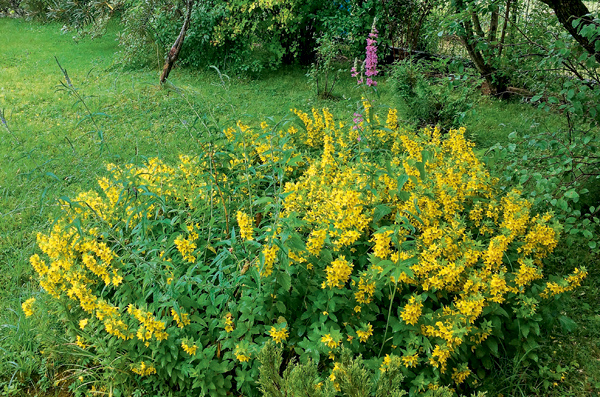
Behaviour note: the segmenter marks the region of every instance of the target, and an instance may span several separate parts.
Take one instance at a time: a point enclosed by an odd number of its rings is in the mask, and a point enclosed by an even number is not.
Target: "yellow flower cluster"
[[[323,229],[319,230],[313,230],[310,235],[307,242],[307,251],[313,255],[318,256],[325,242],[327,234],[327,230]]]
[[[352,272],[353,264],[345,259],[345,256],[342,255],[336,259],[325,269],[327,276],[327,280],[323,283],[322,288],[330,287],[328,288],[342,288],[349,278]]]
[[[369,281],[361,276],[359,279],[358,287],[357,288],[358,290],[355,294],[355,298],[358,303],[363,304],[367,304],[371,302],[377,284],[373,281]]]
[[[322,287],[341,288],[352,276],[353,264],[345,259],[359,241],[372,243],[372,257],[390,261],[396,266],[409,266],[410,271],[400,271],[388,278],[399,290],[434,293],[440,298],[439,308],[424,316],[422,302],[413,295],[399,314],[407,325],[421,325],[417,331],[435,341],[433,349],[421,362],[417,356],[403,362],[410,365],[426,362],[444,372],[455,348],[465,342],[480,344],[490,334],[480,321],[487,306],[504,303],[516,294],[524,294],[532,283],[542,278],[541,261],[553,251],[558,241],[560,227],[549,214],[531,215],[531,202],[522,198],[518,189],[502,195],[483,164],[473,152],[473,144],[464,139],[464,129],[452,130],[443,137],[439,129],[427,129],[418,135],[399,129],[396,111],[388,112],[384,134],[377,129],[378,116],[367,110],[363,129],[373,128],[372,147],[392,146],[390,164],[377,164],[371,157],[353,152],[357,137],[352,128],[337,128],[329,112],[308,114],[297,112],[307,131],[305,145],[322,148],[322,156],[309,162],[302,177],[285,185],[284,215],[300,215],[307,225],[306,251],[290,252],[296,263],[308,260],[308,255],[319,256],[325,247],[338,258],[325,267]],[[351,283],[357,303],[354,310],[359,316],[363,305],[371,302],[376,291],[383,289],[377,275],[385,270],[375,261]],[[585,269],[578,269],[562,283],[549,282],[541,296],[548,297],[571,290],[579,285],[586,274]],[[390,209],[385,229],[366,229],[375,215],[371,209],[381,204]],[[321,341],[333,348],[336,341],[328,333]],[[465,372],[455,376],[457,381],[464,381]],[[310,260],[311,267],[319,261]],[[407,179],[400,184],[403,174]]]
[[[401,317],[405,323],[410,325],[414,325],[418,322],[420,315],[421,317],[423,304],[421,301],[417,301],[414,295],[405,306],[401,313]]]
[[[541,297],[546,298],[552,297],[559,294],[569,291],[571,291],[580,286],[583,280],[587,275],[587,271],[583,269],[576,268],[573,274],[567,277],[561,284],[554,282],[547,282],[546,286],[544,290],[540,295]]]
[[[340,340],[337,340],[333,338],[330,334],[326,334],[321,338],[321,342],[328,346],[331,349],[338,347],[340,343]]]
[[[379,330],[364,322],[368,312],[383,299],[400,307],[393,307],[416,340],[427,340],[431,347],[409,346],[403,357],[386,356],[381,369],[385,372],[394,361],[409,368],[428,364],[442,372],[451,367],[453,380],[460,385],[470,374],[468,368],[451,363],[459,345],[473,350],[491,335],[491,326],[485,318],[486,308],[522,301],[522,306],[534,314],[540,301],[529,297],[543,278],[541,263],[556,247],[561,229],[550,214],[533,215],[530,203],[516,190],[504,194],[473,152],[473,145],[465,139],[463,129],[451,131],[443,136],[437,128],[417,134],[400,129],[396,110],[389,111],[383,125],[368,102],[364,104],[365,115],[359,130],[335,121],[330,111],[294,112],[307,127],[276,130],[265,123],[257,130],[241,123],[223,132],[236,153],[222,163],[228,174],[218,173],[210,161],[182,155],[176,167],[151,158],[142,166],[107,166],[111,176],[98,180],[101,192],[83,192],[69,203],[60,202],[65,215],[47,234],[38,234],[38,245],[44,254],[29,258],[43,288],[53,297],[77,303],[82,309],[79,328],[99,322],[108,333],[124,340],[136,337],[144,344],[167,339],[165,311],[151,312],[115,300],[132,282],[123,283],[128,259],[111,235],[137,223],[161,215],[162,208],[153,204],[141,208],[136,203],[141,192],[147,192],[193,210],[209,202],[223,212],[226,228],[230,230],[229,198],[222,193],[235,190],[251,196],[272,163],[297,159],[284,164],[285,175],[276,177],[283,185],[283,204],[276,221],[300,219],[294,230],[306,243],[289,246],[283,241],[274,244],[281,227],[276,224],[262,244],[260,276],[270,277],[279,256],[288,255],[291,263],[324,288],[340,290],[320,293],[347,295],[356,300],[350,317],[339,320],[364,343]],[[166,237],[155,252],[161,252],[158,262],[170,287],[181,262],[196,263],[200,226],[192,223],[170,243]],[[562,281],[546,282],[540,297],[547,298],[575,289],[587,275],[586,269],[577,269]],[[253,240],[253,218],[239,210],[235,215],[242,240]],[[268,333],[277,344],[288,339],[291,329],[272,327]],[[190,315],[170,309],[171,318],[180,329],[190,324]],[[341,335],[325,334],[320,341],[330,349],[341,346]],[[141,376],[156,373],[154,367],[143,362],[131,368]],[[234,354],[241,363],[251,359],[247,348],[237,345]],[[231,313],[223,318],[226,333],[235,331]],[[190,356],[196,353],[197,346],[182,341],[182,347]],[[26,315],[33,313],[33,300],[22,304]],[[136,320],[140,323],[136,331],[130,330]],[[81,220],[80,227],[73,227],[75,218]],[[209,241],[206,249],[217,254]],[[386,151],[382,159],[373,153]],[[257,162],[266,167],[252,167]]]
[[[29,317],[33,315],[34,313],[33,306],[36,300],[35,298],[30,298],[21,304],[22,308],[22,309],[26,316],[27,317]]]
[[[396,368],[400,366],[401,361],[399,357],[393,354],[387,354],[384,358],[381,365],[379,369],[382,373],[384,373],[391,370],[392,368],[396,367]]]
[[[131,371],[141,376],[145,376],[153,374],[156,374],[156,368],[152,365],[147,365],[143,360],[139,365],[131,367]]]
[[[236,217],[240,230],[241,238],[244,240],[253,240],[253,234],[252,221],[250,217],[244,212],[238,211]]]
[[[452,378],[457,385],[459,385],[465,381],[472,373],[470,369],[466,368],[466,365],[464,369],[462,369],[454,368],[452,375]]]
[[[174,308],[171,309],[171,314],[176,323],[179,328],[185,328],[183,327],[190,324],[189,315],[189,314],[181,312],[180,316],[177,312],[176,312]]]
[[[132,303],[127,307],[127,312],[135,317],[141,324],[136,333],[137,338],[142,341],[149,341],[154,336],[159,341],[167,339],[168,335],[165,331],[165,322],[156,320],[153,314],[137,308]]]
[[[227,313],[225,317],[225,331],[228,333],[232,332],[234,330],[234,326],[233,319],[231,313]]]
[[[275,343],[281,343],[287,339],[289,335],[289,333],[286,327],[280,327],[279,329],[275,327],[271,327],[269,334],[272,338]]]
[[[333,368],[329,377],[329,379],[333,384],[334,387],[336,391],[341,391],[341,390],[339,383],[340,382],[336,382],[336,380],[340,374],[344,372],[344,370],[338,362],[335,362]]]
[[[80,335],[77,335],[75,344],[82,349],[86,349],[88,347],[85,343],[83,339]]]
[[[402,357],[402,362],[404,366],[408,368],[412,368],[417,366],[419,362],[419,357],[418,353],[415,353],[411,355],[406,355]]]
[[[278,246],[274,245],[264,247],[262,252],[264,257],[264,265],[261,270],[260,275],[264,277],[268,277],[273,271],[273,266],[275,262],[277,253],[279,250]]]
[[[391,241],[390,235],[394,232],[392,231],[387,231],[382,233],[378,233],[373,236],[372,240],[375,244],[373,248],[373,252],[375,256],[385,260],[391,253],[390,245]]]
[[[367,341],[369,337],[373,335],[373,328],[371,324],[369,323],[366,330],[357,330],[356,332],[358,336],[361,343],[363,343]]]
[[[239,361],[241,362],[245,362],[249,361],[251,357],[248,353],[245,348],[243,348],[238,344],[237,343],[234,352],[234,354]]]
[[[196,259],[194,255],[193,256],[194,251],[197,247],[195,240],[197,240],[198,236],[197,232],[193,232],[185,239],[181,234],[173,241],[178,250],[181,254],[184,260],[190,263],[194,263]]]
[[[42,260],[38,254],[31,256],[30,262],[40,277],[40,284],[49,294],[56,298],[65,296],[78,302],[84,311],[102,321],[107,332],[122,339],[129,339],[131,335],[126,324],[122,319],[119,309],[108,301],[95,295],[93,291],[100,282],[106,286],[118,287],[124,279],[119,274],[116,261],[117,256],[113,253],[106,243],[99,240],[96,229],[78,230],[74,227],[57,222],[48,236],[41,233],[37,236],[38,245],[50,260],[49,264]],[[78,201],[91,200],[88,204],[90,208],[102,208],[102,201],[96,200],[97,196],[90,194],[79,194]],[[79,232],[85,232],[82,237]]]
[[[183,350],[188,354],[192,356],[195,355],[198,348],[199,347],[195,344],[188,344],[188,341],[183,341],[181,345]]]

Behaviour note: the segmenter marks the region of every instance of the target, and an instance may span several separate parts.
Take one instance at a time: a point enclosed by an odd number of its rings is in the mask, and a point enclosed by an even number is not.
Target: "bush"
[[[255,359],[268,340],[280,346],[286,363],[294,357],[307,366],[310,361],[335,373],[337,367],[357,364],[357,371],[385,372],[391,363],[398,364],[403,390],[417,394],[440,386],[473,387],[494,367],[493,357],[520,352],[533,356],[544,308],[557,303],[558,296],[579,286],[587,271],[578,268],[567,278],[544,279],[541,263],[555,248],[561,227],[549,214],[535,214],[517,190],[504,194],[471,149],[461,128],[442,137],[439,130],[426,129],[416,134],[399,127],[395,109],[389,111],[384,122],[368,102],[363,103],[363,114],[352,123],[339,122],[326,110],[309,115],[297,110],[298,126],[284,122],[252,128],[238,121],[237,127],[197,137],[204,149],[198,157],[182,156],[174,166],[152,158],[144,165],[108,166],[109,175],[99,180],[99,188],[62,201],[62,214],[50,230],[37,236],[42,253],[30,258],[44,288],[59,304],[68,336],[88,359],[75,386],[109,385],[116,396],[142,390],[156,394],[188,395],[191,391],[225,396],[232,387],[247,395],[256,395],[261,364]],[[39,309],[33,303],[24,308],[29,315]],[[344,349],[357,358],[351,360]]]
[[[442,74],[447,74],[448,66],[447,62],[429,66],[422,62],[408,58],[393,65],[391,75],[391,83],[404,105],[410,109],[409,115],[411,121],[422,127],[440,125],[443,129],[458,128],[472,106],[474,92],[466,82],[467,76],[454,75],[450,76]]]

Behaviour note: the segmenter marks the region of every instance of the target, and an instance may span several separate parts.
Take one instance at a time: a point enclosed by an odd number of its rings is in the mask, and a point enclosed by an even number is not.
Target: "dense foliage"
[[[367,100],[353,123],[336,120],[328,111],[295,112],[301,123],[253,126],[241,123],[204,139],[205,152],[198,156],[183,156],[173,166],[151,158],[144,167],[108,165],[109,175],[99,180],[99,188],[62,201],[63,212],[50,231],[37,235],[42,254],[30,258],[44,288],[55,300],[72,340],[99,365],[105,378],[99,383],[119,389],[126,385],[159,393],[196,390],[213,395],[224,395],[232,386],[246,394],[255,394],[259,365],[255,358],[267,339],[283,346],[285,355],[332,368],[334,376],[342,348],[363,356],[367,365],[383,374],[394,359],[402,364],[403,388],[414,393],[443,385],[475,385],[493,366],[491,357],[500,355],[499,347],[530,352],[540,331],[542,309],[556,303],[556,297],[579,286],[587,271],[578,268],[566,279],[544,277],[541,263],[557,244],[561,228],[549,214],[535,214],[517,189],[503,194],[460,130],[452,130],[446,137],[431,128],[416,134],[399,127],[396,110],[390,110],[382,121]],[[27,314],[35,314],[37,302],[27,301],[23,308]],[[95,382],[82,371],[82,383]]]

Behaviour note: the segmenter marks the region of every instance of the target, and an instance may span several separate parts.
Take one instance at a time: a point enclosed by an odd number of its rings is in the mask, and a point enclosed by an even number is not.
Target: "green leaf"
[[[284,303],[281,301],[277,301],[276,306],[277,310],[281,313],[285,313],[286,312],[286,308]]]
[[[375,223],[382,219],[384,217],[392,212],[392,209],[385,205],[382,204],[375,207],[374,212],[373,219],[373,223]]]
[[[577,324],[570,318],[564,315],[562,315],[558,317],[558,319],[563,329],[567,332],[571,332],[577,328]]]
[[[291,287],[291,276],[286,272],[279,272],[277,275],[277,281],[281,288],[285,290],[285,291],[289,291]]]
[[[564,193],[564,196],[568,198],[573,200],[574,202],[578,202],[579,200],[579,194],[573,189],[570,190]]]
[[[406,174],[401,174],[397,179],[397,190],[400,191],[408,180],[409,180],[409,176]]]
[[[274,198],[270,197],[266,196],[267,197],[262,197],[254,201],[252,205],[254,206],[266,203],[272,203],[273,199]]]
[[[498,354],[498,344],[495,338],[493,337],[488,337],[490,338],[486,339],[486,344],[487,346],[494,355],[497,356]]]

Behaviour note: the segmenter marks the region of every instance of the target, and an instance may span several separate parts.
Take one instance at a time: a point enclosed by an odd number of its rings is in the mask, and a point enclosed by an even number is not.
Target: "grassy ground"
[[[171,76],[172,84],[162,88],[157,85],[158,70],[126,71],[113,65],[117,48],[114,29],[101,39],[75,42],[56,25],[39,25],[12,19],[0,19],[3,43],[0,47],[0,107],[5,116],[8,128],[0,126],[0,287],[0,391],[7,394],[48,388],[58,396],[52,382],[68,368],[62,358],[47,352],[42,355],[44,337],[61,338],[60,324],[53,324],[51,313],[26,319],[20,308],[22,301],[41,294],[27,259],[35,252],[35,232],[49,227],[57,198],[93,188],[106,163],[140,162],[154,156],[170,159],[197,150],[190,135],[190,125],[204,122],[215,128],[231,125],[238,119],[255,124],[268,117],[279,119],[289,116],[289,108],[309,109],[327,107],[338,115],[354,113],[361,96],[350,79],[342,79],[336,91],[339,101],[317,100],[300,67],[265,74],[259,79],[221,77],[213,68],[200,71],[175,69]],[[597,273],[592,270],[588,284],[569,300],[570,316],[580,323],[580,327],[570,331],[570,324],[546,330],[546,368],[556,373],[557,367],[566,368],[565,378],[546,388],[542,382],[553,377],[517,363],[502,363],[508,381],[493,386],[504,395],[522,394],[589,395],[600,389],[600,338]],[[550,130],[558,125],[558,117],[538,112],[527,105],[482,99],[475,113],[466,119],[468,132],[482,150],[499,142],[506,143],[508,134]],[[383,82],[380,86],[380,103],[394,106],[398,103]],[[56,62],[55,56],[67,71],[77,94],[61,85],[65,80]],[[565,248],[557,259],[557,266],[578,257]]]

